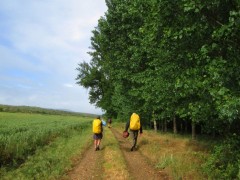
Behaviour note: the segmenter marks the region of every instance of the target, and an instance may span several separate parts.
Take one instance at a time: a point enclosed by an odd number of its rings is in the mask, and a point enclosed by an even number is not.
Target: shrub
[[[225,140],[224,139],[223,143],[215,146],[212,153],[207,161],[203,166],[204,171],[210,178],[215,179],[237,179],[240,173],[239,171],[240,153],[240,148],[239,150],[240,144],[240,137],[235,134],[233,136],[229,137]]]

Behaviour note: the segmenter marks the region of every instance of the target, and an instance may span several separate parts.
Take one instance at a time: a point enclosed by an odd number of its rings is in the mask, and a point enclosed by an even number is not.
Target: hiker
[[[112,119],[110,117],[108,120],[108,128],[111,128]]]
[[[102,117],[101,122],[102,120],[102,126],[106,126],[107,123],[106,122]]]
[[[138,132],[140,131],[140,136],[142,133],[142,126],[140,122],[140,118],[138,114],[136,113],[132,113],[132,114],[129,121],[127,122],[125,127],[125,131],[128,131],[128,128],[130,128],[130,136],[132,139],[133,140],[132,143],[131,151],[134,151],[132,150],[136,149],[137,140],[138,136]]]
[[[100,146],[101,140],[103,136],[103,131],[102,122],[99,115],[97,118],[93,120],[93,134],[94,132],[93,136],[94,142],[95,151],[96,151],[100,150]]]

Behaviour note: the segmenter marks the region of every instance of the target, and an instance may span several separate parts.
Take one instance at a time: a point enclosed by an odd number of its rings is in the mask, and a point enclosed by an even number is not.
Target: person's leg
[[[94,139],[94,145],[96,151],[97,149],[97,139]]]
[[[101,138],[102,140],[103,134],[101,133],[97,135],[97,150],[100,150]]]
[[[100,150],[100,147],[101,139],[98,139],[97,142],[97,149]]]
[[[138,132],[139,131],[130,131],[130,135],[132,139],[132,144],[131,151],[133,151],[135,147],[137,142]]]
[[[138,131],[135,131],[134,134],[134,147],[136,147],[137,143],[138,135]]]

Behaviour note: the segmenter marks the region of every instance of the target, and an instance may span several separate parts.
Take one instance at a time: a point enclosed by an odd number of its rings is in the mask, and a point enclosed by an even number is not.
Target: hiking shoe
[[[99,145],[96,149],[99,150],[100,150],[100,149]]]
[[[134,145],[131,149],[132,152],[134,149]]]

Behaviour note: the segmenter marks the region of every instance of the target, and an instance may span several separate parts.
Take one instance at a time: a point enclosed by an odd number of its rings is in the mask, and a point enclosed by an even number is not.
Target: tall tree
[[[105,0],[109,11],[99,20],[98,25],[93,31],[92,41],[91,62],[80,64],[78,68],[79,74],[76,81],[85,87],[89,88],[90,102],[100,107],[110,114],[122,119],[128,118],[129,114],[134,111],[138,111],[147,121],[154,113],[154,118],[164,122],[182,118],[182,121],[192,121],[193,126],[201,124],[204,132],[210,133],[214,131],[221,133],[234,129],[234,125],[239,122],[240,92],[240,74],[238,68],[240,64],[239,55],[239,22],[240,16],[238,0],[216,0],[212,1],[190,0],[133,0],[129,1]]]

